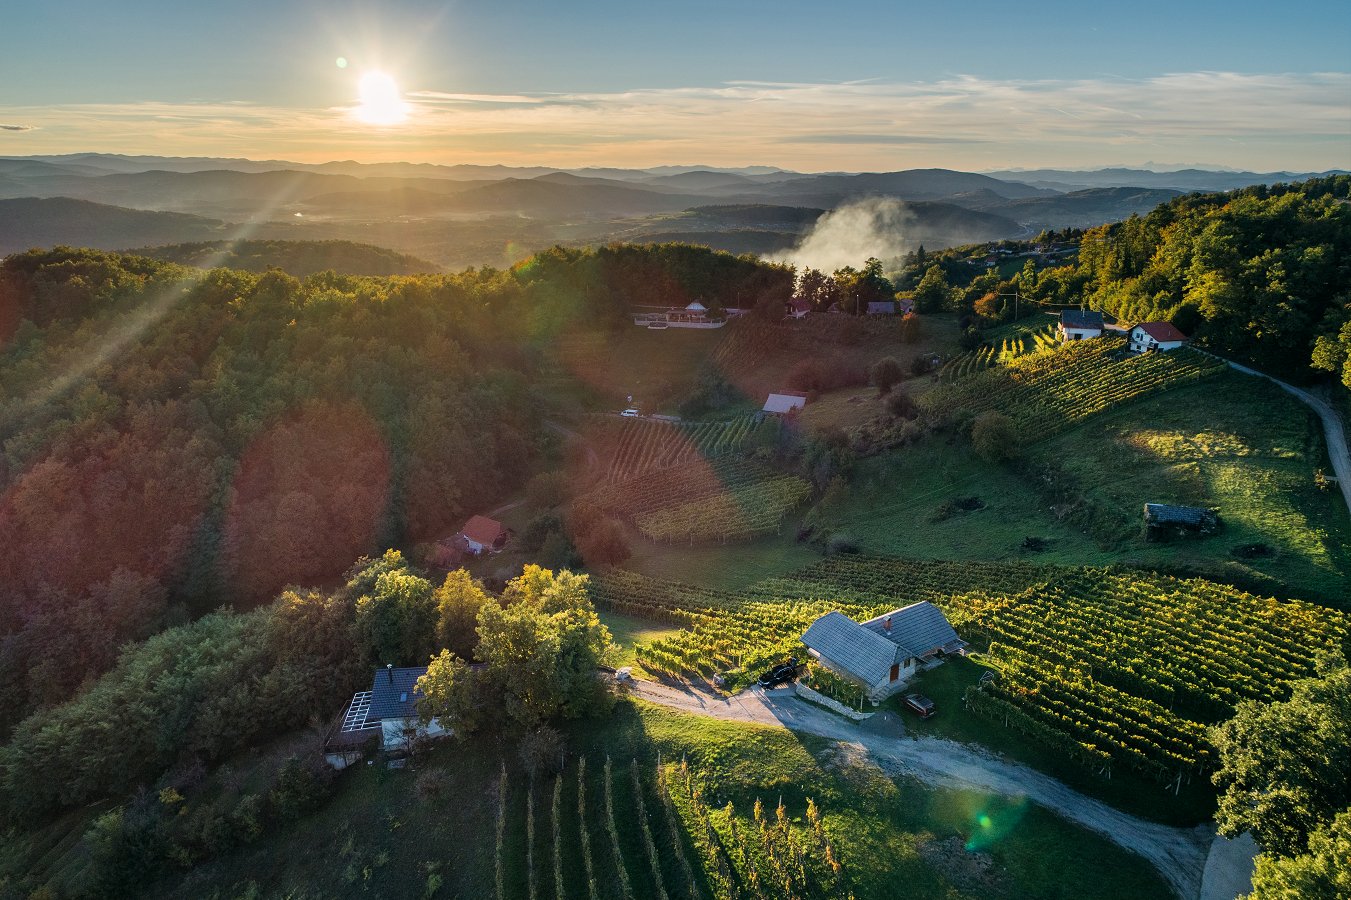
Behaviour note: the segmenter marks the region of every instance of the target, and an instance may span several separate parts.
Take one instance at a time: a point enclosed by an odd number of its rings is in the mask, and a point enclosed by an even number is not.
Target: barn
[[[938,608],[925,600],[887,613],[861,624],[835,610],[815,620],[801,638],[809,656],[828,669],[858,684],[871,702],[876,703],[901,689],[913,675],[946,653],[960,652],[966,646]]]
[[[1169,322],[1147,322],[1135,325],[1129,332],[1129,349],[1134,352],[1169,351],[1185,345],[1189,338]]]

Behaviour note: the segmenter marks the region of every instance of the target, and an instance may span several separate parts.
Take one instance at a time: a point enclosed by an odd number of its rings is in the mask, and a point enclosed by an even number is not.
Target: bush
[[[869,370],[870,377],[873,383],[877,387],[880,394],[888,394],[893,386],[902,380],[904,372],[899,362],[893,357],[885,357],[872,365]]]
[[[983,342],[983,333],[978,329],[974,327],[969,327],[961,333],[958,341],[959,347],[964,351],[971,351],[980,347]]]
[[[887,402],[887,408],[891,415],[906,420],[913,420],[918,417],[919,409],[914,399],[908,394],[903,391],[897,391],[892,394]]]
[[[981,458],[991,462],[996,462],[1013,458],[1019,453],[1019,436],[1012,420],[1008,415],[992,410],[981,413],[973,422],[971,433],[972,447]]]
[[[860,548],[856,539],[849,535],[838,533],[831,536],[827,542],[826,551],[827,555],[856,554],[860,552]]]

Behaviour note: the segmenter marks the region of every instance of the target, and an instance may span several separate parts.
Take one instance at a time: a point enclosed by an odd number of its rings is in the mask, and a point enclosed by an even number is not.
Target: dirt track
[[[865,751],[876,763],[890,773],[908,775],[935,786],[973,789],[1009,796],[1023,796],[1077,824],[1090,829],[1150,861],[1183,900],[1195,900],[1201,891],[1202,874],[1214,834],[1211,828],[1180,829],[1142,820],[1078,793],[1057,780],[1022,765],[997,758],[971,746],[933,738],[906,736],[900,723],[889,713],[881,713],[858,725],[799,699],[786,688],[767,693],[755,688],[727,698],[645,681],[636,683],[634,695],[655,703],[709,717],[787,728],[851,744]]]

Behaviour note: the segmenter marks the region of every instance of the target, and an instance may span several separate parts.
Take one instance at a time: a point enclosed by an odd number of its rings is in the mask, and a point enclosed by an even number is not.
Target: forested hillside
[[[259,275],[220,269],[205,273],[139,257],[65,249],[14,255],[0,267],[0,499],[0,686],[4,733],[27,711],[63,700],[88,677],[111,666],[121,645],[222,605],[247,605],[269,599],[284,585],[328,582],[364,553],[453,533],[470,514],[485,511],[523,481],[547,438],[530,385],[545,347],[560,329],[622,321],[629,303],[751,303],[785,281],[787,270],[686,246],[550,252],[511,273],[487,269],[452,275],[377,279],[323,274],[300,281],[275,270]]]
[[[183,265],[204,268],[228,268],[260,273],[275,266],[297,278],[329,270],[342,274],[379,276],[433,273],[440,269],[435,264],[381,247],[341,240],[310,241],[260,240],[240,240],[175,244],[137,249],[132,253]]]
[[[1128,322],[1169,320],[1210,349],[1278,374],[1307,378],[1316,343],[1320,349],[1318,367],[1342,372],[1351,344],[1351,332],[1341,339],[1340,354],[1319,337],[1338,336],[1351,316],[1351,179],[1343,175],[1286,185],[1249,187],[1227,194],[1190,195],[1162,205],[1148,215],[1089,230],[1083,237],[1074,277],[1083,280],[1083,301]]]

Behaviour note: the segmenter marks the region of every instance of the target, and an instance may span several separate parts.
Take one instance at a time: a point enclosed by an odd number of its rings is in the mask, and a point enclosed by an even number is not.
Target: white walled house
[[[1104,329],[1104,319],[1101,312],[1089,310],[1062,310],[1058,327],[1059,337],[1062,342],[1070,342],[1101,337]]]
[[[1129,349],[1134,352],[1169,351],[1185,345],[1189,338],[1169,322],[1148,322],[1135,325],[1129,332]]]
[[[486,553],[495,553],[500,551],[508,540],[509,532],[501,523],[481,515],[475,515],[468,520],[457,536],[468,552],[477,556]]]
[[[835,610],[819,618],[807,629],[802,639],[810,657],[832,671],[858,684],[870,701],[875,704],[903,688],[911,677],[933,659],[945,653],[958,652],[966,646],[938,608],[925,600],[891,612],[860,624]]]

